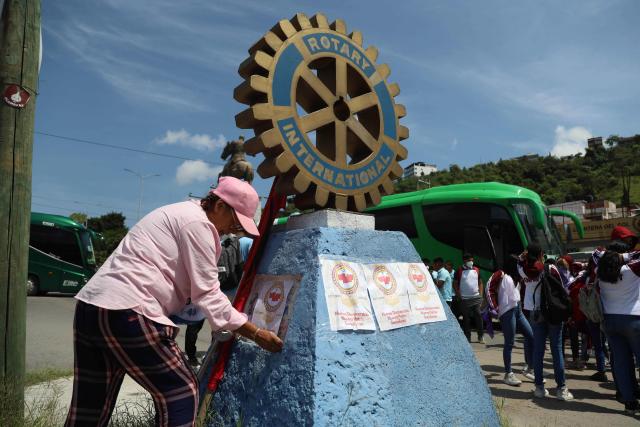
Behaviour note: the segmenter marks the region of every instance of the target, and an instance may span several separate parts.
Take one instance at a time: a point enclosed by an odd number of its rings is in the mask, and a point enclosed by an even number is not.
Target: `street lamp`
[[[139,178],[139,200],[137,214],[137,218],[138,222],[140,219],[140,215],[143,195],[143,183],[145,179],[153,177],[158,177],[161,175],[159,174],[153,174],[143,175],[130,169],[126,168],[124,168],[124,170],[133,174]]]

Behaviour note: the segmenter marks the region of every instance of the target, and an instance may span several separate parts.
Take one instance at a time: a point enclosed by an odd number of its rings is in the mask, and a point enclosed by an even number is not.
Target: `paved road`
[[[27,298],[27,320],[26,333],[27,337],[26,348],[27,352],[26,359],[26,371],[35,371],[47,368],[68,369],[73,370],[73,333],[72,329],[75,304],[76,300],[72,297],[64,295]],[[206,321],[205,325],[199,335],[197,346],[199,352],[207,350],[210,334],[210,329]],[[183,326],[177,340],[182,347],[184,341],[184,327]]]
[[[548,350],[545,359],[546,386],[552,396],[544,399],[533,399],[534,383],[521,376],[517,377],[524,382],[518,387],[509,386],[503,383],[504,370],[502,358],[503,338],[502,333],[497,333],[493,340],[487,340],[487,345],[472,343],[475,354],[479,361],[496,402],[503,405],[503,413],[509,418],[512,426],[605,426],[609,427],[620,426],[640,426],[640,418],[629,417],[623,413],[624,406],[615,401],[615,390],[612,382],[601,384],[588,379],[596,371],[591,359],[587,369],[582,371],[566,369],[567,385],[575,397],[575,401],[563,402],[555,399],[555,385],[551,360]],[[518,341],[512,355],[513,372],[521,373],[524,362],[522,341]],[[612,373],[606,372],[610,380]]]

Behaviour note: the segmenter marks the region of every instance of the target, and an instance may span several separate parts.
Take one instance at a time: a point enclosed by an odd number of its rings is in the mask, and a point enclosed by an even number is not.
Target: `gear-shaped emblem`
[[[285,194],[296,194],[295,201],[298,207],[335,207],[339,209],[363,211],[367,206],[380,204],[381,194],[393,194],[392,180],[403,175],[399,162],[407,157],[407,149],[399,143],[408,137],[409,130],[398,122],[406,113],[405,107],[394,102],[400,86],[386,83],[390,70],[386,64],[376,65],[378,51],[373,45],[363,50],[361,33],[356,31],[348,35],[344,21],[338,19],[330,25],[324,15],[316,14],[310,19],[301,13],[288,20],[282,20],[249,49],[250,57],[239,66],[239,74],[246,80],[234,90],[234,99],[251,107],[236,115],[237,127],[254,130],[256,136],[245,142],[245,151],[253,155],[262,152],[266,158],[257,169],[260,177],[267,178],[282,174],[277,190]]]

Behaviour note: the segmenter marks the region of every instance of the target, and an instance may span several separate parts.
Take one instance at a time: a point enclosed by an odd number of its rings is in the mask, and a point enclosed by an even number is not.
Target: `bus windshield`
[[[80,241],[81,239],[82,250],[87,264],[95,266],[96,263],[95,258],[93,246],[90,232],[86,231],[80,231],[79,233]]]
[[[561,243],[558,238],[557,233],[553,233],[550,228],[550,224],[553,224],[553,219],[548,217],[544,228],[540,228],[535,225],[533,209],[529,204],[523,203],[515,203],[513,206],[518,215],[527,236],[527,240],[530,242],[535,242],[539,244],[546,255],[553,256],[558,256],[562,255]]]

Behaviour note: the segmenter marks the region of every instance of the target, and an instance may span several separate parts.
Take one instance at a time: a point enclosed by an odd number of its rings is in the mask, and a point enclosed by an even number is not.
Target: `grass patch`
[[[496,407],[496,409],[501,427],[512,427],[513,425],[510,420],[505,413],[504,404],[505,404],[505,400],[506,399],[503,398],[499,399],[494,399],[494,403]]]
[[[47,368],[47,369],[36,371],[31,372],[27,372],[25,376],[25,387],[27,387],[45,382],[50,382],[60,378],[72,376],[74,371],[70,369],[63,369]]]

